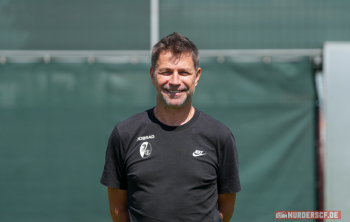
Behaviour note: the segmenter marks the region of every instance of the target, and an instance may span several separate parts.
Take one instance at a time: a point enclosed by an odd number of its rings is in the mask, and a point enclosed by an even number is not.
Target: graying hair
[[[172,34],[167,36],[162,39],[156,44],[153,46],[151,59],[152,69],[155,70],[160,53],[164,51],[169,51],[174,54],[174,55],[179,57],[184,53],[191,53],[196,72],[199,66],[199,52],[197,47],[187,38],[183,36],[176,32]]]

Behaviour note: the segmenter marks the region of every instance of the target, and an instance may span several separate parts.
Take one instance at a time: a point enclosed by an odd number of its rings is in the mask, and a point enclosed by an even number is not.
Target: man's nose
[[[180,83],[180,77],[177,71],[175,71],[171,76],[170,80],[169,81],[170,84],[175,85],[179,85]]]

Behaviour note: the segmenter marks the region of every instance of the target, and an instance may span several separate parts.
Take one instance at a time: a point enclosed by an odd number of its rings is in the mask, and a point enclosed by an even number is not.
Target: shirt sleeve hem
[[[241,191],[241,188],[236,189],[238,188],[234,189],[225,189],[218,191],[218,194],[235,193],[239,193],[237,192]]]
[[[110,183],[106,182],[107,181],[100,180],[100,183],[105,186],[117,189],[126,190],[128,189],[122,186],[120,185],[122,184],[116,183],[112,183],[114,184]]]

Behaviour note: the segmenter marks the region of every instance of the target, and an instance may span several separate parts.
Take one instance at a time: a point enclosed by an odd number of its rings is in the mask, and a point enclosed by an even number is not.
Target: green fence
[[[324,41],[350,41],[350,1],[346,0],[263,0],[223,0],[219,1],[207,0],[159,0],[159,24],[160,38],[176,31],[188,37],[201,49],[249,49],[322,48]],[[0,49],[64,50],[146,50],[150,49],[150,0],[134,0],[124,1],[102,0],[0,0]]]
[[[330,1],[332,0],[295,0],[291,1],[285,0],[223,0],[219,1],[207,0],[200,0],[192,1],[180,0],[176,1],[168,0],[160,0],[160,36],[164,36],[176,31],[190,38],[201,49],[276,49],[295,48],[299,49],[316,48],[322,48],[324,41],[350,41],[350,1],[346,0]]]
[[[54,63],[20,64],[8,63],[0,67],[0,221],[26,221],[30,222],[47,221],[82,221],[87,222],[110,221],[106,188],[98,183],[103,169],[105,151],[109,135],[114,125],[132,115],[145,110],[155,105],[155,93],[148,74],[149,62],[110,64]],[[237,196],[236,209],[232,221],[274,221],[274,210],[316,210],[315,117],[315,89],[311,64],[307,58],[293,61],[283,61],[273,58],[269,64],[258,61],[242,61],[238,58],[228,57],[218,63],[216,58],[203,58],[201,63],[202,75],[194,97],[194,103],[196,107],[226,124],[234,134],[236,138],[239,155],[242,190]]]

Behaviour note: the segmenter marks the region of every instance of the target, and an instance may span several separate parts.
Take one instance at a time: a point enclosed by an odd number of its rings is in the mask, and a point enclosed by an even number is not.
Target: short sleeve
[[[125,154],[119,134],[117,127],[115,127],[110,136],[106,152],[104,170],[100,182],[104,185],[113,188],[121,189],[126,190],[127,188],[127,179],[125,169]]]
[[[219,163],[218,188],[218,194],[230,193],[234,193],[239,192],[241,188],[239,176],[239,167],[238,156],[234,137],[231,132],[230,132],[226,141],[221,149],[219,153]]]

